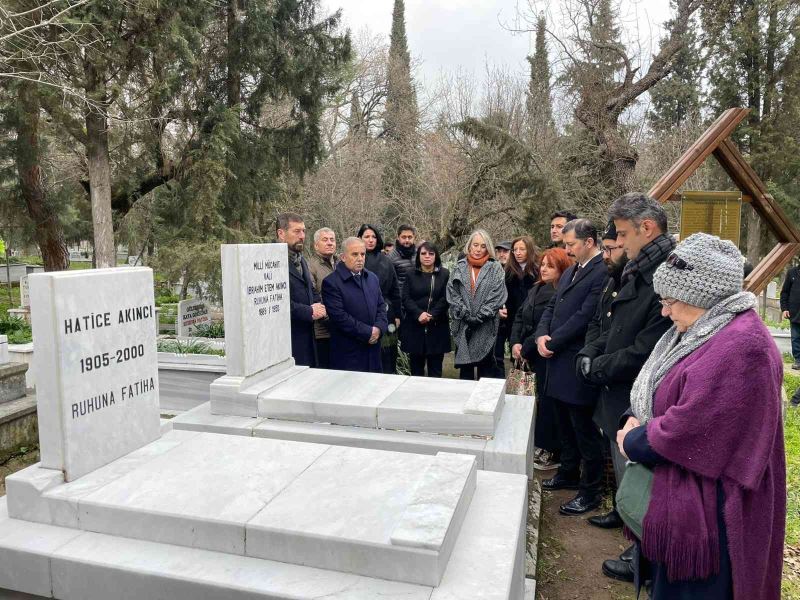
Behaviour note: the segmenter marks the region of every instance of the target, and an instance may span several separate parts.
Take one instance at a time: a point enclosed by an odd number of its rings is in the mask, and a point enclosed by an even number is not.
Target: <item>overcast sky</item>
[[[459,69],[475,73],[480,80],[486,62],[504,66],[521,75],[527,73],[525,57],[532,49],[532,36],[525,34],[514,34],[506,29],[514,27],[518,6],[527,7],[527,0],[406,0],[406,23],[410,50],[414,60],[421,62],[417,75],[423,87],[435,83],[442,71],[453,73]],[[645,57],[655,48],[662,32],[661,25],[670,15],[668,0],[623,0],[621,12],[623,30],[626,40],[639,39]],[[393,0],[322,0],[323,5],[329,12],[342,7],[344,22],[355,34],[365,28],[388,39],[390,29]],[[563,7],[561,1],[535,2],[536,10],[543,10],[556,23],[561,20]],[[555,51],[551,42],[551,59]]]

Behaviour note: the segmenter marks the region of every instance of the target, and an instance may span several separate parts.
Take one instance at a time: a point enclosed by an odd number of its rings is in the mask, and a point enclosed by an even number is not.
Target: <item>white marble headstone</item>
[[[238,245],[221,245],[227,374],[236,377],[251,377],[274,366],[291,359],[291,341],[288,260],[288,252],[286,244],[242,244]]]
[[[6,335],[0,335],[0,365],[3,364],[8,363],[9,361],[8,340]]]
[[[767,298],[774,299],[778,298],[778,286],[776,282],[773,281],[768,284],[767,289]]]
[[[36,341],[35,370],[43,375],[37,382],[37,406],[42,467],[63,470],[67,481],[71,481],[155,440],[160,436],[157,353],[155,342],[153,276],[150,268],[135,267],[38,274],[30,276],[31,305],[33,336]]]
[[[192,336],[197,326],[202,324],[206,324],[210,322],[210,313],[209,308],[206,302],[202,300],[189,299],[180,301],[178,304],[176,324],[176,336]]]
[[[30,308],[30,301],[29,286],[28,275],[25,275],[20,278],[20,306],[23,308]]]

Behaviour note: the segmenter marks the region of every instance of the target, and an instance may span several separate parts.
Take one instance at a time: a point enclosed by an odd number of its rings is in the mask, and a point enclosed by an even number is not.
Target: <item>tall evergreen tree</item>
[[[769,183],[776,198],[796,219],[800,216],[796,202],[797,178],[800,174],[800,114],[797,101],[798,84],[800,80],[800,49],[798,37],[800,18],[795,1],[787,0],[707,0],[702,10],[702,21],[709,43],[712,59],[707,67],[710,86],[710,101],[716,113],[732,106],[745,106],[750,109],[747,124],[736,131],[735,135],[760,177]],[[765,254],[765,229],[756,212],[750,209],[747,213],[747,257],[754,264]]]
[[[534,55],[527,57],[530,68],[530,78],[528,87],[526,103],[528,122],[528,129],[533,141],[543,140],[547,134],[553,130],[553,114],[551,92],[551,74],[546,41],[546,18],[542,13],[538,18],[537,22]]]
[[[404,0],[395,0],[393,9],[388,64],[386,109],[384,117],[385,125],[385,134],[388,138],[402,142],[413,142],[417,132],[419,121],[416,92],[411,74],[411,58],[408,46],[406,31]]]
[[[411,74],[411,62],[406,33],[404,0],[395,0],[394,4],[387,70],[387,91],[384,118],[384,170],[382,180],[384,194],[389,200],[388,211],[383,217],[387,224],[395,225],[397,221],[406,216],[406,207],[409,201],[417,196],[418,184],[419,162],[417,154],[419,119],[416,92]]]
[[[690,122],[699,119],[701,103],[700,94],[703,71],[705,65],[704,56],[697,38],[697,26],[693,21],[687,30],[685,46],[677,53],[671,73],[650,90],[651,102],[651,109],[648,113],[648,123],[657,132],[666,132]]]

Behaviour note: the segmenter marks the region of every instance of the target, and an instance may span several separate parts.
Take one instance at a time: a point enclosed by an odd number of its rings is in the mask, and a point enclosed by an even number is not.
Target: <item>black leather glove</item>
[[[471,314],[468,314],[464,319],[467,325],[471,327],[475,327],[481,324],[482,320],[478,317]]]
[[[592,360],[590,357],[582,355],[578,355],[576,362],[576,371],[579,378],[586,379],[588,382],[591,369]]]

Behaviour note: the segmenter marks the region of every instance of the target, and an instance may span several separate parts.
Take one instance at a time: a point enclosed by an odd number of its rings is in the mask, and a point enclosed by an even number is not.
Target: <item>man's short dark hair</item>
[[[646,194],[639,192],[632,192],[619,197],[614,201],[609,209],[609,220],[629,220],[638,229],[644,220],[653,220],[657,225],[663,234],[668,232],[668,217],[661,203]]]
[[[401,224],[397,229],[397,236],[400,236],[402,232],[406,231],[410,231],[416,236],[417,232],[414,226],[407,224]]]
[[[303,217],[296,213],[290,212],[285,212],[277,215],[275,223],[276,233],[278,229],[287,230],[291,222],[299,223],[303,223],[304,221]]]
[[[597,246],[598,242],[598,231],[595,225],[589,219],[581,218],[568,221],[562,230],[562,234],[566,234],[570,231],[574,231],[577,239],[583,240],[592,239]]]
[[[575,214],[567,210],[560,210],[553,213],[550,217],[550,221],[556,218],[565,218],[567,222],[575,220],[578,218]]]

